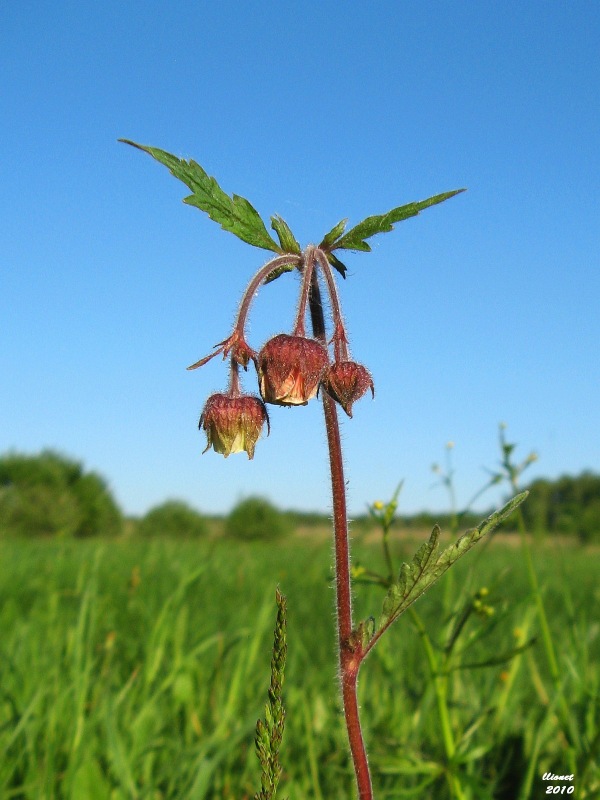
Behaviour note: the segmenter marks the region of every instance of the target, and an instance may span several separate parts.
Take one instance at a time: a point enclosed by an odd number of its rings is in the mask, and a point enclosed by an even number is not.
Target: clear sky
[[[354,221],[462,185],[469,191],[372,240],[373,253],[347,254],[348,276],[340,289],[354,357],[372,371],[377,398],[362,400],[343,426],[350,508],[359,513],[368,501],[388,497],[402,478],[404,511],[447,506],[430,468],[452,439],[459,505],[477,489],[497,460],[497,425],[504,420],[522,458],[535,449],[540,456],[529,477],[599,469],[600,227],[600,12],[599,3],[357,2],[57,2],[37,1],[0,6],[0,322],[0,452],[56,448],[106,476],[126,513],[137,513],[174,496],[206,512],[224,512],[243,496],[263,493],[282,507],[329,509],[325,440],[319,402],[294,410],[271,407],[271,437],[258,443],[254,460],[206,453],[196,425],[206,397],[225,386],[226,366],[218,358],[196,373],[184,370],[226,336],[246,281],[267,258],[182,202],[187,189],[148,156],[116,142],[122,136],[199,161],[226,191],[246,196],[266,219],[277,212],[287,220],[302,244],[317,242],[342,216]],[[255,347],[292,325],[298,282],[294,274],[262,289],[251,317],[250,340]]]

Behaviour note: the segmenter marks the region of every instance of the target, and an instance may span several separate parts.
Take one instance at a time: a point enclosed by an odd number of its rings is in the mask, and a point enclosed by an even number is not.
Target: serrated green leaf
[[[290,253],[301,254],[301,249],[291,230],[285,221],[280,216],[276,215],[271,217],[271,226],[276,232],[280,241],[282,251],[285,253]]]
[[[245,198],[235,194],[230,197],[222,190],[215,179],[209,176],[201,166],[192,160],[188,162],[155,147],[145,146],[126,139],[119,139],[121,141],[145,152],[167,167],[172,174],[192,190],[193,194],[185,198],[183,202],[197,207],[206,213],[214,221],[219,223],[223,229],[229,231],[251,245],[279,253],[281,249],[269,234],[259,214]]]
[[[523,492],[515,497],[499,510],[493,513],[475,528],[467,532],[454,543],[439,554],[439,527],[435,526],[428,541],[421,546],[409,564],[402,564],[397,581],[389,587],[383,606],[376,633],[372,639],[368,649],[375,643],[382,633],[448,569],[484,536],[495,528],[511,514],[527,498],[528,492]]]
[[[395,583],[389,588],[383,602],[382,617],[386,619],[391,617],[402,601],[404,595],[403,588],[399,583]]]
[[[333,253],[329,252],[327,255],[327,259],[332,266],[341,274],[342,278],[346,277],[347,268]]]
[[[358,251],[368,252],[372,250],[365,240],[377,234],[391,231],[395,223],[417,215],[423,210],[429,207],[440,203],[466,190],[459,189],[434,196],[422,201],[410,203],[391,210],[384,214],[371,216],[360,222],[332,245],[330,249],[348,249]]]
[[[319,246],[322,250],[328,250],[341,235],[345,230],[347,219],[343,219],[334,226],[323,238]]]

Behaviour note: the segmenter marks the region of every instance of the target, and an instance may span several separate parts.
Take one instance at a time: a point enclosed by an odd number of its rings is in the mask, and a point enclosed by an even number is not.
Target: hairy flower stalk
[[[331,305],[334,330],[332,338],[332,342],[334,347],[334,361],[349,361],[348,341],[343,320],[339,298],[336,284],[331,267],[324,252],[318,247],[315,252],[315,258],[318,263],[325,280]]]
[[[315,250],[314,246],[310,245],[305,250],[302,263],[299,268],[302,273],[302,281],[299,298],[295,324],[293,329],[294,335],[301,336],[306,336],[305,320],[312,279],[315,268]]]
[[[193,370],[205,365],[213,358],[222,353],[224,359],[230,354],[237,363],[246,368],[250,360],[255,361],[256,354],[248,345],[245,339],[245,327],[250,306],[261,284],[268,281],[273,274],[282,269],[296,266],[301,263],[301,258],[294,254],[288,254],[271,260],[258,270],[247,286],[240,304],[232,332],[229,337],[215,346],[217,349],[212,353],[189,366],[187,370]]]

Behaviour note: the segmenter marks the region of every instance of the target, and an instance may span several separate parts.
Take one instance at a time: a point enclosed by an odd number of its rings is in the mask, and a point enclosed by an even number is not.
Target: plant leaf
[[[280,241],[282,252],[289,253],[301,254],[301,249],[291,230],[285,221],[280,216],[276,215],[271,217],[271,226],[276,232]]]
[[[371,216],[359,223],[344,235],[330,245],[330,249],[347,249],[366,252],[372,250],[365,240],[377,234],[391,231],[394,224],[410,217],[416,216],[421,211],[429,207],[440,203],[466,190],[459,189],[434,196],[422,201],[414,202],[395,208],[384,214]]]
[[[341,235],[345,229],[347,221],[347,219],[343,219],[332,228],[323,238],[319,246],[322,250],[328,250]]]
[[[341,274],[342,278],[346,277],[347,268],[333,253],[329,252],[327,254],[327,259],[332,266]]]
[[[495,528],[511,514],[527,497],[529,492],[525,491],[514,497],[499,510],[492,514],[475,528],[467,532],[439,554],[439,526],[435,526],[428,541],[421,545],[410,564],[402,564],[398,578],[389,588],[383,603],[382,613],[377,626],[377,630],[366,648],[365,653],[373,646],[384,631],[405,611],[463,555],[481,539]]]
[[[259,214],[245,198],[235,194],[230,197],[222,190],[215,179],[209,176],[199,164],[192,160],[188,162],[155,147],[145,146],[126,139],[119,139],[121,141],[145,152],[167,167],[172,174],[192,190],[193,194],[185,198],[183,202],[197,207],[206,212],[212,220],[219,223],[223,229],[230,231],[244,241],[254,246],[280,253],[281,249],[269,234]]]

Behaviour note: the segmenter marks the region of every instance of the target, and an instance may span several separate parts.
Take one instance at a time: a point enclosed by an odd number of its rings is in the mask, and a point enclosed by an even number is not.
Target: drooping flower
[[[365,367],[353,361],[340,361],[331,365],[326,371],[322,380],[322,385],[326,390],[342,407],[349,417],[352,417],[352,404],[358,400],[370,389],[374,397],[374,388],[371,376]]]
[[[316,395],[321,377],[329,362],[329,356],[326,348],[314,339],[298,336],[279,334],[272,338],[264,345],[257,358],[257,366],[261,396],[265,402],[281,405],[304,405]]]
[[[246,451],[250,460],[253,458],[256,443],[261,433],[265,421],[269,430],[269,423],[267,411],[262,401],[256,397],[248,395],[234,396],[218,393],[210,396],[206,403],[199,422],[199,428],[205,430],[207,437],[207,446],[204,453],[211,447],[217,452],[226,457],[232,453]]]

